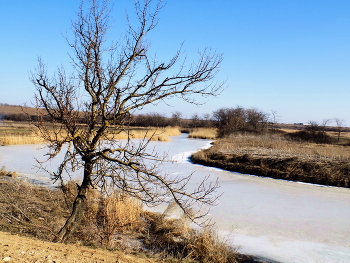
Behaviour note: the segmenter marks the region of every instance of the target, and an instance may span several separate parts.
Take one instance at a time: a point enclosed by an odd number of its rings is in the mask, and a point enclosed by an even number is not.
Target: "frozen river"
[[[175,164],[167,163],[163,166],[164,171],[180,175],[187,175],[194,171],[191,184],[196,185],[205,175],[210,175],[213,180],[218,178],[220,186],[219,191],[223,193],[216,206],[212,208],[209,216],[215,221],[218,228],[222,233],[229,234],[229,239],[240,252],[258,256],[278,262],[350,262],[350,190],[341,188],[325,187],[239,174],[225,171],[218,169],[191,164],[188,159],[191,153],[209,145],[210,141],[202,140],[187,139],[185,135],[173,137],[171,142],[151,142],[151,146],[155,146],[158,152],[167,152],[171,158],[177,160]],[[36,180],[47,180],[48,175],[32,167],[35,163],[34,156],[40,159],[45,152],[36,145],[25,145],[23,146],[6,146],[0,147],[0,166],[4,165],[8,170],[12,170]],[[57,162],[50,165],[57,166]]]

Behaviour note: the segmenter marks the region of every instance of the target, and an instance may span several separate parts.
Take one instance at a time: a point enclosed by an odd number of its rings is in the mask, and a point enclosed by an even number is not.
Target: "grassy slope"
[[[245,263],[256,262],[251,257],[238,254],[224,242],[220,240],[214,232],[210,230],[199,232],[188,229],[182,220],[176,219],[167,219],[162,215],[146,212],[141,213],[133,208],[133,204],[125,206],[127,199],[122,199],[122,202],[114,202],[109,204],[107,210],[101,205],[103,200],[94,192],[88,201],[84,219],[82,225],[68,242],[83,245],[88,245],[90,250],[83,246],[68,246],[39,242],[52,240],[59,229],[64,223],[65,219],[69,214],[69,207],[76,188],[74,183],[68,184],[65,197],[60,190],[37,186],[20,179],[0,176],[0,231],[37,238],[38,247],[46,247],[45,251],[37,251],[41,261],[49,254],[53,257],[61,257],[61,254],[56,254],[57,250],[66,251],[62,258],[67,262],[74,262],[68,254],[81,254],[83,262],[90,262],[87,251],[91,252],[91,259],[95,259],[92,254],[102,255],[106,246],[101,244],[101,236],[113,226],[113,222],[118,224],[112,239],[108,246],[109,250],[106,254],[105,262],[112,262],[111,257],[119,258],[123,262],[181,262],[185,263],[196,262]],[[11,255],[4,253],[1,241],[0,244],[0,255],[4,257],[10,256],[16,259],[14,251]],[[31,244],[27,239],[23,239],[23,243],[19,242],[18,246]],[[33,248],[23,248],[25,254],[29,253]],[[129,212],[136,211],[137,215],[137,219]],[[119,213],[113,213],[113,205]],[[148,248],[148,253],[141,247]]]

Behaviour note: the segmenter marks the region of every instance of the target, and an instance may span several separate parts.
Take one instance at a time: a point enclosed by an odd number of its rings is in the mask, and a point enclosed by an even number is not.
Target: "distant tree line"
[[[209,128],[218,128],[218,137],[224,137],[234,133],[243,132],[254,133],[277,132],[282,132],[277,129],[277,114],[274,110],[269,113],[265,112],[256,108],[246,108],[239,106],[234,107],[226,107],[220,108],[210,114],[208,113],[201,115],[195,113],[189,119],[183,118],[183,114],[179,111],[173,112],[169,118],[164,114],[154,112],[134,115],[128,115],[126,123],[133,127],[156,127],[177,126],[184,129]],[[288,139],[318,143],[330,143],[339,142],[342,133],[349,130],[345,127],[344,119],[335,118],[333,119],[326,119],[321,122],[309,121],[308,124],[302,126],[300,131],[289,133],[285,135]],[[0,113],[0,120],[17,121],[37,121],[39,117],[46,121],[50,121],[49,116],[40,116],[23,113]],[[77,121],[82,124],[87,122],[86,118],[82,115]],[[336,132],[336,138],[330,136],[326,131],[332,131]],[[0,103],[0,106],[18,106],[5,103]],[[329,126],[330,122],[335,125]]]
[[[1,120],[16,121],[28,121],[29,117],[26,114],[22,113],[12,113],[10,114],[0,114],[0,118]]]
[[[164,114],[154,112],[143,114],[129,115],[126,122],[131,126],[138,127],[156,127],[177,126],[181,128],[189,128],[193,129],[198,128],[207,128],[214,127],[218,128],[220,136],[225,136],[237,131],[263,132],[268,126],[268,122],[269,114],[255,108],[247,109],[238,106],[235,108],[221,108],[215,111],[211,114],[207,113],[202,115],[196,113],[192,115],[190,119],[185,119],[180,111],[176,111],[172,113],[171,117],[168,117]],[[20,121],[35,121],[39,118],[41,118],[45,121],[50,121],[49,116],[43,116],[31,115],[24,113],[17,113],[5,114],[0,114],[1,120]],[[78,120],[79,123],[86,123],[86,119],[82,114]]]
[[[17,105],[5,103],[0,103],[0,106],[5,106],[18,107],[23,107],[21,105]]]

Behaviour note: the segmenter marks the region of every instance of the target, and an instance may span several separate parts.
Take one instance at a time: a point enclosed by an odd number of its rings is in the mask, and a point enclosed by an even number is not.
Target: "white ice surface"
[[[219,200],[218,205],[211,209],[210,216],[216,223],[217,228],[223,233],[230,233],[230,242],[242,252],[262,257],[279,262],[332,262],[350,262],[350,190],[346,189],[311,185],[233,173],[214,168],[190,164],[188,158],[192,153],[204,147],[210,147],[210,140],[189,140],[183,136],[173,137],[171,142],[151,142],[151,147],[155,146],[159,152],[168,152],[170,157],[177,162],[164,164],[163,171],[178,176],[185,176],[193,172],[192,181],[188,187],[197,185],[206,175],[211,175],[212,180],[218,178],[223,194]],[[17,171],[35,180],[48,179],[48,175],[33,168],[35,161],[33,156],[43,159],[44,150],[40,149],[38,145],[27,145],[25,146],[8,146],[0,147],[0,166],[5,165],[9,171]],[[47,165],[56,168],[59,162],[53,162]]]

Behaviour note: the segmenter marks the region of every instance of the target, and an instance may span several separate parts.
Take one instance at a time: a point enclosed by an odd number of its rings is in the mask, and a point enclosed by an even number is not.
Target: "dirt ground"
[[[83,263],[104,262],[124,263],[137,262],[143,263],[150,262],[161,262],[152,259],[142,258],[131,255],[122,254],[121,252],[90,248],[77,245],[55,243],[47,242],[4,232],[0,232],[0,262],[31,263],[66,263],[79,262]]]

